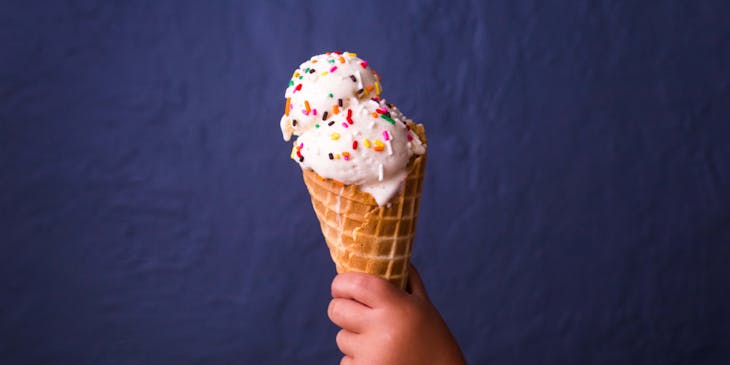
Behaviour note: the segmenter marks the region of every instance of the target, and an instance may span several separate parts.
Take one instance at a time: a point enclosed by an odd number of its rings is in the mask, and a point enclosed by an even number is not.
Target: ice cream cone
[[[379,206],[371,195],[362,191],[355,185],[346,185],[331,179],[324,179],[312,170],[303,170],[303,178],[311,197],[313,207],[321,226],[322,231],[338,273],[353,271],[370,273],[385,279],[404,290],[407,282],[408,265],[411,254],[425,169],[426,155],[413,155],[408,164],[408,173],[403,189],[384,206]],[[422,124],[416,125],[411,122],[409,126],[425,145],[426,140]]]

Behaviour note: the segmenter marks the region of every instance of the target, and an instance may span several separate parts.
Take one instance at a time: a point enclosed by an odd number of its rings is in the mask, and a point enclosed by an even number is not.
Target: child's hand
[[[463,356],[456,342],[445,323],[428,298],[421,280],[415,269],[411,266],[409,274],[409,284],[412,294],[408,294],[382,279],[372,275],[360,273],[344,273],[335,277],[332,284],[332,298],[328,310],[329,319],[342,328],[336,338],[337,346],[345,354],[340,365],[351,365],[355,364],[370,365],[446,364],[451,365],[466,364]]]

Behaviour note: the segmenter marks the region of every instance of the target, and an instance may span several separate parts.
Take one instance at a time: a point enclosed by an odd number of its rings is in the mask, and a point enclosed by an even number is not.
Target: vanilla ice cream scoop
[[[303,63],[294,72],[285,93],[286,100],[285,113],[280,122],[284,138],[287,142],[293,134],[299,135],[314,126],[314,121],[338,114],[352,103],[361,100],[368,100],[372,97],[379,96],[381,92],[381,88],[377,74],[369,67],[367,62],[359,58],[353,53],[341,53],[337,52],[318,55]]]
[[[292,150],[292,158],[299,162],[301,168],[314,170],[320,177],[333,179],[348,185],[357,185],[361,190],[370,194],[381,207],[399,192],[407,175],[407,165],[412,155],[425,153],[426,147],[410,129],[409,122],[395,106],[380,98],[381,88],[378,76],[366,62],[352,53],[335,52],[315,56],[300,66],[294,73],[285,94],[286,100],[285,113],[280,122],[284,139],[288,141],[292,134],[298,136]]]

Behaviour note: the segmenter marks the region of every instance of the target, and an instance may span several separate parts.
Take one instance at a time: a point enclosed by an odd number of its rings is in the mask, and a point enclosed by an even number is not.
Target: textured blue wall
[[[383,76],[386,97],[428,128],[430,155],[414,258],[435,301],[473,364],[720,364],[730,359],[730,46],[729,6],[723,1],[664,1],[661,6],[630,0],[583,2],[523,0],[452,2],[414,1],[362,1],[350,7],[337,2],[262,1],[258,3],[73,1],[41,3],[17,1],[0,6],[0,364],[336,364],[340,356],[333,341],[337,329],[325,318],[333,269],[298,170],[277,128],[290,70],[312,54],[335,49],[357,51]]]

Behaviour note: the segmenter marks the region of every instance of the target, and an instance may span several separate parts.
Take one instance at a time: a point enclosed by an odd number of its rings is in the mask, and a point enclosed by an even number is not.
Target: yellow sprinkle
[[[376,151],[379,152],[383,151],[385,146],[384,143],[379,140],[375,140],[374,142],[375,146],[372,148]]]
[[[375,81],[374,86],[375,84],[376,95],[378,95],[379,96],[381,91],[380,86],[378,81]]]
[[[328,73],[328,71],[323,71],[322,73],[321,71],[321,76],[326,76]]]
[[[336,159],[340,159],[340,155],[339,154],[335,154],[334,157]]]
[[[299,72],[297,71],[295,71],[292,78],[296,78],[299,77]]]
[[[364,139],[364,144],[366,148],[370,148],[371,147],[371,143],[369,139]]]
[[[340,134],[336,133],[337,132],[332,132],[331,135],[331,139],[334,140],[338,140],[340,138]]]
[[[318,62],[318,60],[317,59],[313,59],[310,61],[314,64]]]
[[[297,148],[296,150],[296,145],[294,145],[291,152],[290,157],[291,159],[296,160],[297,160],[297,156],[296,154]]]
[[[350,52],[346,54],[351,57],[355,57],[358,55],[355,53]]]

